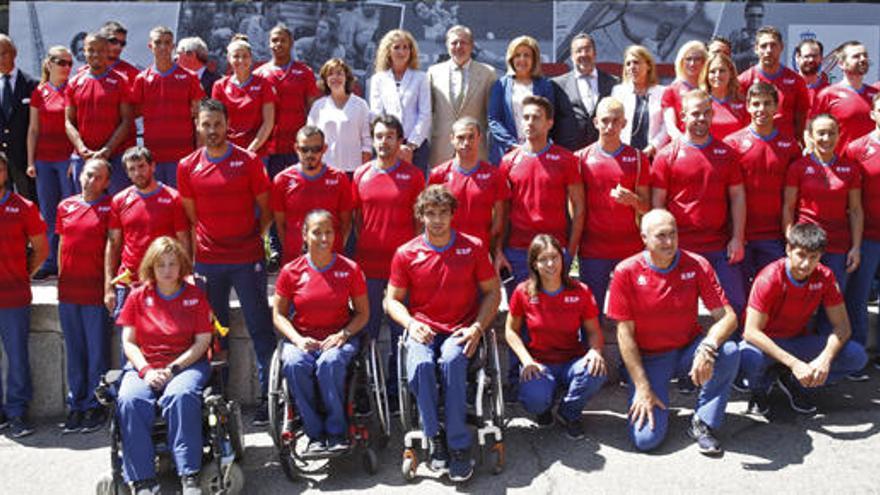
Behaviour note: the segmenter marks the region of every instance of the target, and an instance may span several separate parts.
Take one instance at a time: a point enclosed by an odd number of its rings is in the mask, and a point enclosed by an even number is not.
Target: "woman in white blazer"
[[[430,84],[424,71],[419,70],[419,57],[417,43],[408,31],[397,29],[390,31],[383,36],[377,49],[374,75],[370,78],[369,91],[370,108],[375,116],[383,113],[397,117],[403,125],[406,142],[402,147],[399,155],[402,160],[412,163],[427,173],[432,115]]]
[[[631,45],[624,52],[622,82],[612,89],[611,96],[623,103],[627,122],[621,133],[621,140],[625,143],[640,149],[649,157],[653,157],[656,152],[669,141],[663,119],[661,100],[665,87],[659,84],[653,57],[648,49],[639,45]]]

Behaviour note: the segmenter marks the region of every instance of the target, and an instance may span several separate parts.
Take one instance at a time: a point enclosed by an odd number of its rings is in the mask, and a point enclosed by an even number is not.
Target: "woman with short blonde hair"
[[[611,96],[623,103],[626,122],[620,136],[623,143],[628,144],[640,150],[648,156],[653,157],[656,153],[669,139],[663,119],[662,98],[666,87],[659,84],[654,58],[646,47],[639,45],[630,45],[624,52],[622,82],[612,89]]]

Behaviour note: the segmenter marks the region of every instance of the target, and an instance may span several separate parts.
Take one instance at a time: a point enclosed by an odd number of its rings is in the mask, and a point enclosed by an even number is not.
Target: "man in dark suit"
[[[557,119],[569,123],[567,132],[557,132],[556,143],[574,152],[598,140],[598,133],[593,124],[593,119],[598,102],[603,98],[610,95],[613,87],[619,82],[616,77],[596,69],[595,63],[596,53],[592,37],[586,33],[580,33],[573,37],[571,44],[571,57],[573,69],[569,72],[552,80],[555,84],[558,110],[560,114]]]
[[[221,76],[205,67],[209,60],[209,52],[206,44],[200,37],[188,37],[179,40],[177,48],[177,62],[180,66],[193,72],[197,75],[204,91],[206,95],[210,96],[214,84]]]
[[[9,174],[16,191],[21,195],[32,201],[36,199],[34,180],[26,175],[27,163],[27,149],[26,145],[29,122],[29,105],[31,94],[38,84],[37,80],[15,67],[16,48],[11,38],[4,34],[0,34],[0,151],[7,153]]]

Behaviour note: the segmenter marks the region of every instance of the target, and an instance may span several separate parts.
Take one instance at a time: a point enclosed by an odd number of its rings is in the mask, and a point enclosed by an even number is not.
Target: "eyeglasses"
[[[52,62],[57,65],[61,67],[72,67],[73,63],[71,60],[52,58],[51,61]]]
[[[300,152],[304,154],[311,153],[319,153],[323,150],[323,146],[296,146],[298,147],[296,149]]]
[[[123,40],[120,40],[114,37],[112,37],[107,41],[111,44],[116,45],[121,45],[119,46],[124,47],[127,45],[127,41]]]

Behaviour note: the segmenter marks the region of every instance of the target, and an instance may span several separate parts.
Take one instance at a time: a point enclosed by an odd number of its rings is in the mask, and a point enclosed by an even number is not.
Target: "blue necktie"
[[[4,82],[3,95],[2,102],[0,102],[4,116],[7,120],[11,117],[13,96],[11,84],[11,78],[9,74],[4,74],[2,77]]]

